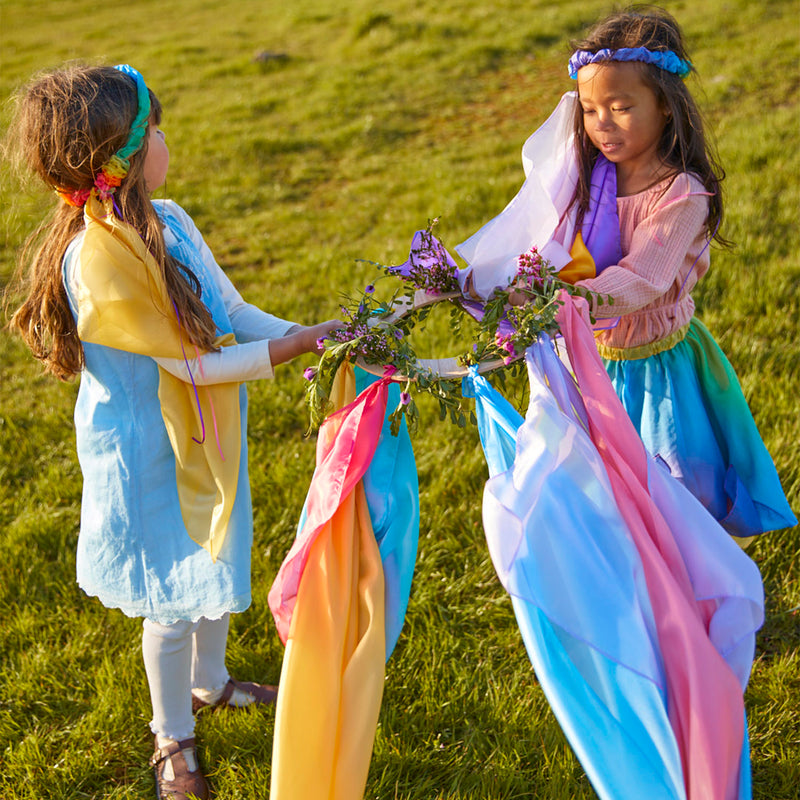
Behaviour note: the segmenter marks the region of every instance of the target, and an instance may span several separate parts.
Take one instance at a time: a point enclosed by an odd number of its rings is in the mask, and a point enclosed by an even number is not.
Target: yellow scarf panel
[[[566,282],[573,284],[581,280],[596,277],[596,268],[594,259],[585,244],[580,231],[578,231],[570,251],[572,259],[568,264],[559,271],[558,277]]]

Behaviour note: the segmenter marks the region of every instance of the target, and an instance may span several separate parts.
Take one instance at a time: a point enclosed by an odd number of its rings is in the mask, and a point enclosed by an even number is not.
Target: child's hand
[[[333,319],[309,327],[304,330],[309,334],[311,345],[308,352],[313,352],[320,356],[324,351],[324,346],[321,341],[327,337],[330,332],[339,328],[344,328],[345,326],[341,320]]]
[[[515,289],[508,290],[508,303],[512,306],[521,306],[525,305],[529,298],[523,293]]]
[[[345,327],[340,320],[330,320],[313,326],[296,325],[289,329],[283,337],[270,340],[269,346],[271,363],[275,365],[285,363],[304,353],[314,353],[319,354],[323,353],[322,341],[333,329]]]

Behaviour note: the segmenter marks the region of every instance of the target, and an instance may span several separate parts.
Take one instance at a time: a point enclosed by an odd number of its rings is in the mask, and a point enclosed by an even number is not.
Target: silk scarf
[[[612,387],[596,349],[588,321],[587,303],[564,295],[558,319],[585,407],[589,433],[602,459],[618,507],[637,548],[653,611],[666,680],[667,711],[681,758],[688,800],[711,797],[739,800],[749,794],[749,761],[743,695],[753,656],[755,631],[763,620],[763,590],[757,568],[697,501],[647,455],[644,447]]]
[[[757,568],[691,494],[645,452],[634,430],[617,431],[625,416],[599,362],[588,323],[576,310],[580,303],[566,298],[561,320],[579,380],[575,382],[544,337],[526,355],[532,396],[525,421],[482,377],[473,372],[465,381],[465,393],[475,396],[479,430],[491,475],[484,494],[484,524],[487,541],[499,578],[509,592],[528,653],[552,709],[599,795],[604,799],[645,796],[663,798],[750,798],[749,754],[742,698],[753,660],[755,632],[763,621],[763,589]]]
[[[517,274],[518,256],[534,247],[569,282],[596,276],[607,266],[618,263],[621,257],[620,235],[616,204],[616,167],[602,155],[598,156],[591,175],[589,208],[578,227],[574,197],[578,179],[578,165],[575,153],[573,120],[578,101],[575,91],[564,95],[551,115],[526,141],[521,152],[525,179],[518,193],[501,212],[455,249],[469,265],[457,274],[461,285],[469,294],[487,299],[497,287],[505,289]]]
[[[146,356],[183,359],[189,345],[167,292],[159,267],[136,231],[114,215],[110,208],[91,196],[85,207],[86,228],[80,251],[80,284],[78,294],[78,336],[83,341]],[[159,396],[164,424],[175,456],[177,488],[183,522],[190,537],[216,559],[223,545],[236,493],[241,452],[241,421],[239,403],[239,384],[233,383],[194,387],[159,367]],[[204,421],[214,419],[216,435],[197,440]],[[218,347],[235,344],[234,334],[227,334],[214,341]]]
[[[354,800],[363,796],[382,697],[386,644],[384,572],[362,481],[375,453],[386,415],[389,379],[383,379],[366,388],[354,401],[355,385],[352,368],[347,365],[338,371],[330,399],[341,410],[327,418],[320,430],[317,448],[317,466],[310,487],[301,528],[270,590],[269,601],[281,640],[286,644],[276,711],[270,796],[276,800]]]

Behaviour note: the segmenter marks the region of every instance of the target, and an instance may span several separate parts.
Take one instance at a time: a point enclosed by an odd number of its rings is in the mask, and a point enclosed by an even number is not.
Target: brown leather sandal
[[[227,683],[219,700],[212,704],[204,701],[192,694],[192,712],[196,713],[204,708],[247,708],[253,705],[275,705],[278,691],[277,687],[250,682],[241,682],[230,678]],[[254,702],[245,706],[239,706],[229,705],[229,701],[235,688],[251,695],[255,698]]]
[[[159,800],[209,800],[209,787],[199,767],[194,771],[190,771],[182,750],[187,749],[194,750],[196,759],[195,738],[190,738],[174,742],[162,748],[157,747],[149,763],[153,767],[155,776],[157,796]],[[170,781],[164,778],[164,767],[167,760],[171,761],[174,776]]]

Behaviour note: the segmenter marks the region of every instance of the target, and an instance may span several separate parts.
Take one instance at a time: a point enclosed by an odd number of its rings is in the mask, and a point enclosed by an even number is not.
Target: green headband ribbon
[[[136,153],[141,147],[148,128],[149,119],[151,111],[150,93],[142,76],[137,70],[127,64],[115,65],[115,69],[134,79],[137,88],[138,108],[136,116],[131,127],[131,132],[127,142],[115,155],[121,160],[128,162],[130,156]]]

